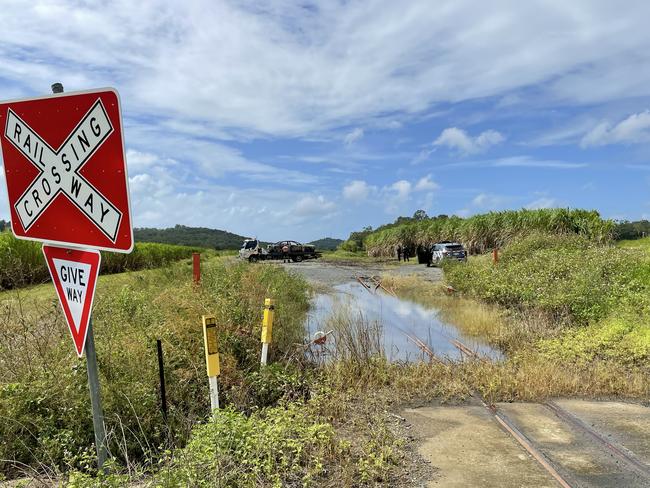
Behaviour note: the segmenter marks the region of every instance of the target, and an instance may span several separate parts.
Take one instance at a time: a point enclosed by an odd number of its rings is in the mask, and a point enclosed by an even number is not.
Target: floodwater
[[[352,317],[362,316],[364,323],[380,325],[383,331],[383,344],[386,355],[390,361],[416,361],[429,358],[416,343],[415,338],[423,342],[439,358],[461,360],[464,354],[453,344],[452,340],[457,340],[482,357],[499,359],[503,356],[498,350],[479,340],[465,336],[453,325],[445,322],[440,318],[438,310],[424,306],[408,300],[392,296],[377,290],[370,291],[358,282],[351,282],[334,287],[334,293],[315,295],[306,323],[307,331],[311,338],[317,330],[327,332],[330,328],[328,322],[336,311],[345,310]]]

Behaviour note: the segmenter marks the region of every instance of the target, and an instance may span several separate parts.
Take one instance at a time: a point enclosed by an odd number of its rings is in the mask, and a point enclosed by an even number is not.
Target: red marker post
[[[194,283],[198,285],[199,284],[201,279],[200,255],[201,254],[196,252],[192,254],[193,262],[193,279]]]

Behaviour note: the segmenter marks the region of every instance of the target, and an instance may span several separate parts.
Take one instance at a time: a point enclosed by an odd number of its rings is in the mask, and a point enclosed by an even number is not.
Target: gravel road
[[[359,276],[377,276],[389,274],[400,276],[417,275],[431,282],[438,282],[442,280],[442,271],[438,268],[427,268],[426,265],[410,264],[399,265],[395,264],[365,263],[335,263],[315,260],[296,263],[278,263],[287,270],[300,274],[312,283],[316,285],[333,286],[355,280]]]

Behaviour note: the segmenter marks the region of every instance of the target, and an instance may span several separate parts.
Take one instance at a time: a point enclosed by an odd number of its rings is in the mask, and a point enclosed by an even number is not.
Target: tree
[[[417,221],[421,221],[429,218],[425,210],[419,209],[413,215],[413,220]]]

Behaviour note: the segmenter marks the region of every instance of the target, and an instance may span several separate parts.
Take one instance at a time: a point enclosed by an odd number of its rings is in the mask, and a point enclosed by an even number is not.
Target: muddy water
[[[394,361],[415,361],[428,358],[409,336],[416,337],[423,342],[440,358],[455,360],[462,359],[462,354],[452,341],[457,340],[483,357],[498,359],[502,357],[501,353],[487,344],[465,336],[452,324],[444,322],[439,316],[438,310],[426,307],[408,300],[391,296],[380,291],[372,292],[356,282],[334,286],[334,294],[319,294],[314,297],[306,325],[308,333],[312,336],[317,331],[326,331],[330,329],[328,322],[336,311],[343,309],[352,316],[362,316],[365,323],[379,323],[383,331],[384,349],[388,358]]]

